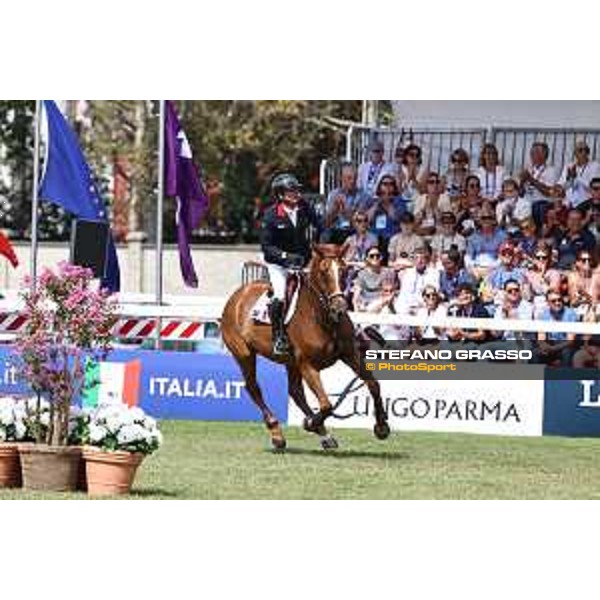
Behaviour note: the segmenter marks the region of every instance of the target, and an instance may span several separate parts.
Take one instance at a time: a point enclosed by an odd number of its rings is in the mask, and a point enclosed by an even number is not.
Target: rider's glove
[[[293,268],[302,268],[304,265],[304,256],[297,254],[288,254],[286,262],[288,267]]]

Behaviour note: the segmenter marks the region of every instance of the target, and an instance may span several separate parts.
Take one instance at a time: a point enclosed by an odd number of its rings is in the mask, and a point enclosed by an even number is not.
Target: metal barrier
[[[243,263],[241,277],[242,281],[242,285],[246,285],[249,283],[256,281],[269,281],[267,266],[265,264],[257,261],[247,261]]]
[[[395,151],[398,146],[405,147],[412,143],[418,145],[422,150],[423,163],[426,168],[437,172],[444,172],[448,169],[449,159],[452,151],[458,148],[464,148],[468,153],[471,159],[471,166],[476,165],[482,145],[485,143],[488,131],[484,128],[464,129],[421,129],[403,128],[399,129],[381,128],[371,128],[360,126],[351,126],[347,134],[347,148],[346,159],[358,164],[369,159],[369,145],[375,138],[384,144],[384,159],[390,162],[395,162]]]
[[[600,150],[600,129],[522,128],[492,128],[490,132],[490,141],[495,144],[498,149],[501,163],[505,166],[506,172],[516,176],[529,163],[529,150],[534,142],[545,142],[549,148],[549,154],[548,163],[554,166],[559,176],[565,165],[572,161],[575,143],[580,140],[585,140],[590,147],[592,159],[598,159]]]
[[[395,150],[399,145],[404,147],[412,142],[422,149],[423,164],[426,168],[442,174],[446,172],[451,152],[459,147],[465,149],[470,157],[470,168],[475,171],[479,163],[480,150],[485,143],[494,143],[498,149],[500,162],[504,165],[506,174],[517,176],[529,161],[529,150],[534,142],[539,141],[547,143],[549,148],[549,164],[553,165],[559,175],[566,164],[572,160],[575,143],[580,140],[585,140],[590,147],[592,160],[600,160],[600,129],[586,128],[512,128],[499,127],[471,129],[451,129],[373,128],[358,125],[348,128],[345,160],[357,165],[368,160],[370,142],[376,139],[384,143],[384,159],[389,162],[395,162]],[[320,190],[322,194],[326,195],[339,184],[342,159],[329,159],[321,162]]]

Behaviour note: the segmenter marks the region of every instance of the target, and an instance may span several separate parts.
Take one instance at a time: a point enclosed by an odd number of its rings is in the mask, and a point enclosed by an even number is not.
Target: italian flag
[[[93,407],[103,404],[125,403],[129,406],[134,406],[138,404],[141,372],[141,360],[126,362],[99,362],[90,360],[86,366],[84,391],[82,395],[82,407]]]

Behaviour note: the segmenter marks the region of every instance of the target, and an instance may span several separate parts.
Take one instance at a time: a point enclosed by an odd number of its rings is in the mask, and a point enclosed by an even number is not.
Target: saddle
[[[295,312],[300,289],[302,284],[300,273],[289,273],[286,282],[286,290],[284,304],[284,322],[287,326]],[[251,318],[258,323],[271,324],[269,313],[269,305],[274,293],[270,285],[258,298],[250,313]]]

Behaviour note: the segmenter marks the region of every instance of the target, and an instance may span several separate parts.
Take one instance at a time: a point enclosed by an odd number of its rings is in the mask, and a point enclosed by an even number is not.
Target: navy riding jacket
[[[309,262],[311,255],[310,226],[316,228],[317,236],[321,229],[321,222],[313,207],[304,200],[300,200],[297,206],[297,221],[295,227],[290,219],[282,202],[277,202],[266,210],[262,223],[261,245],[264,256],[266,262],[286,267],[290,266],[287,258],[288,254],[298,255],[303,258],[303,267]]]

